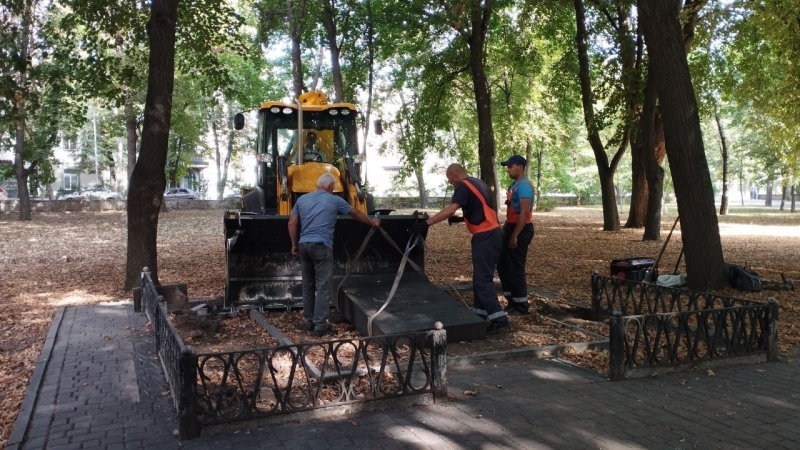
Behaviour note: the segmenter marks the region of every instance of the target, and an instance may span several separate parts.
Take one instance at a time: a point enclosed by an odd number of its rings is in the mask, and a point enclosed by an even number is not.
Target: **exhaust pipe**
[[[303,110],[302,105],[298,97],[296,101],[298,113],[298,140],[297,138],[298,146],[298,164],[302,165],[304,161],[304,145],[303,122]]]

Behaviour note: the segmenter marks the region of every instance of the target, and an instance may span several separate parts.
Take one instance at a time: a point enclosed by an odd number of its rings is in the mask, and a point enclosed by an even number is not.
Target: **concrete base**
[[[394,297],[385,309],[373,320],[373,335],[382,335],[432,330],[436,321],[441,321],[447,333],[448,342],[468,341],[485,338],[488,323],[414,271],[410,269],[405,271]],[[342,315],[364,335],[369,335],[367,328],[368,318],[379,310],[388,297],[395,277],[395,274],[358,276],[350,276],[338,293]],[[333,285],[338,286],[340,280],[334,280]]]

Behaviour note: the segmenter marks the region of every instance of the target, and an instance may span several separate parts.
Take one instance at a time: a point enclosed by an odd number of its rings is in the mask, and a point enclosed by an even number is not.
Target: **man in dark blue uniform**
[[[502,235],[496,213],[493,208],[490,191],[482,180],[468,176],[460,164],[451,164],[447,169],[446,174],[448,181],[455,189],[450,205],[417,226],[421,232],[429,226],[451,218],[460,207],[463,211],[463,218],[472,236],[471,247],[473,270],[473,281],[474,313],[491,322],[486,333],[494,334],[509,328],[509,321],[499,302],[493,279],[494,272],[500,250]]]

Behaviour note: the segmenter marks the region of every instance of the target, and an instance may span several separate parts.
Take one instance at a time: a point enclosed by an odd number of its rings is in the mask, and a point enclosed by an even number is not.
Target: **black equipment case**
[[[652,269],[655,264],[655,260],[651,258],[641,257],[634,257],[636,258],[613,259],[610,265],[610,272],[612,277],[637,281],[641,281],[645,279],[647,271]]]

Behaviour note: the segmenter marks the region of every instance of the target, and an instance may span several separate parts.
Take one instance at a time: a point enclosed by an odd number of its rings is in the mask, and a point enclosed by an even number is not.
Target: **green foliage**
[[[544,197],[546,198],[541,198],[537,201],[536,206],[536,211],[547,212],[555,210],[557,206],[557,202],[555,198],[550,198]]]

